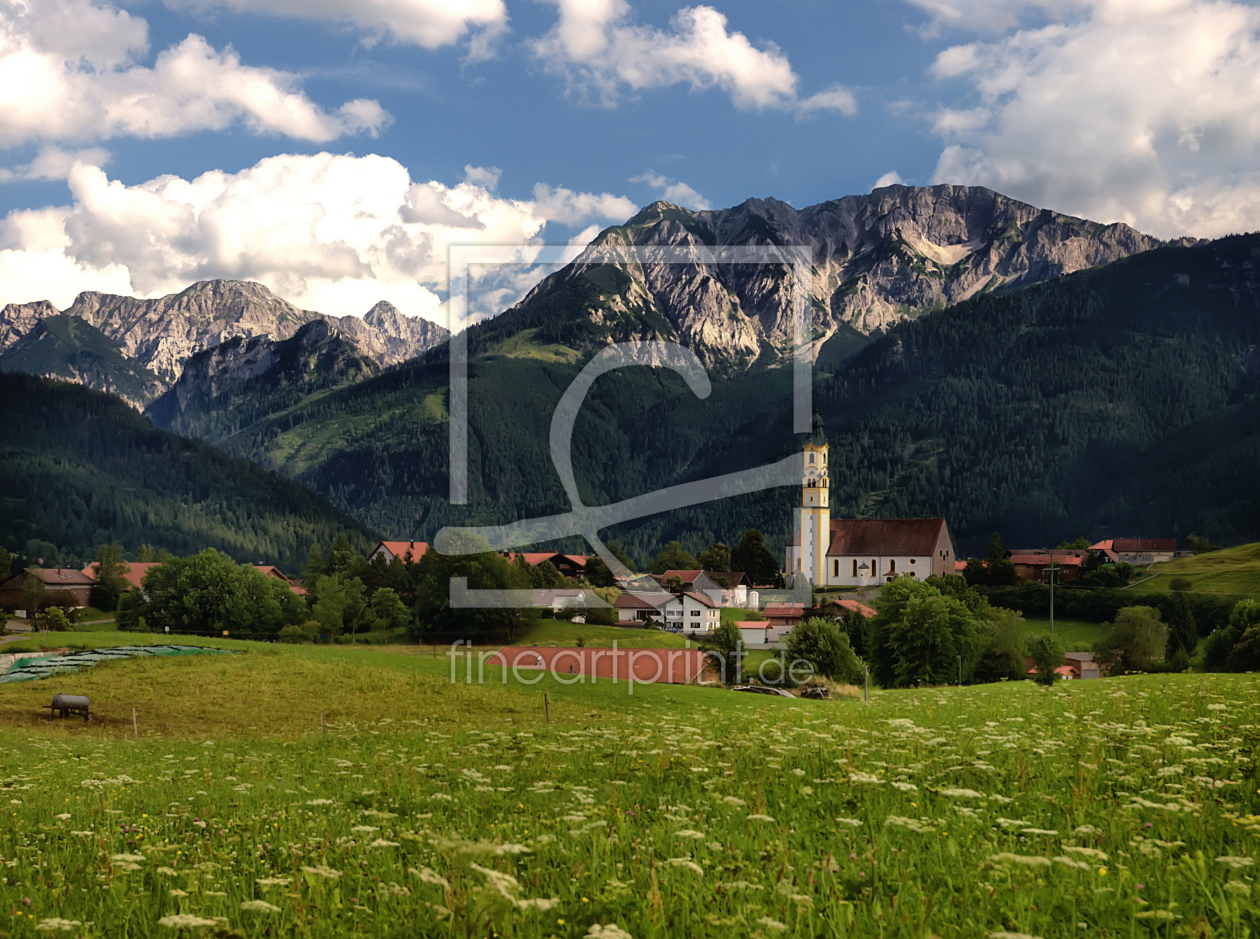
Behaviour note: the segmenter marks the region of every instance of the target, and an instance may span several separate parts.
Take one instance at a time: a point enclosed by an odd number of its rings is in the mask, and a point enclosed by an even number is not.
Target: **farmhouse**
[[[380,555],[388,564],[396,557],[400,559],[405,563],[409,561],[416,562],[420,560],[430,548],[428,542],[402,541],[383,541],[378,543],[376,547],[368,557],[369,561],[374,560]]]
[[[526,552],[521,554],[504,552],[504,556],[510,563],[514,563],[517,557],[521,556],[532,568],[548,562],[552,564],[562,576],[577,579],[585,577],[585,570],[588,558],[582,555],[569,555],[552,552]]]
[[[89,574],[69,568],[48,569],[31,567],[0,581],[0,606],[26,610],[27,617],[33,612],[26,609],[25,586],[28,577],[33,576],[42,580],[44,584],[44,593],[41,603],[46,606],[75,607],[85,607],[89,605],[91,590],[96,580]]]
[[[804,616],[805,604],[801,603],[770,603],[761,611],[773,628],[779,632],[787,632],[794,628]]]
[[[786,569],[789,574],[804,574],[814,586],[864,586],[881,583],[903,574],[922,579],[954,573],[956,557],[946,522],[941,518],[873,520],[834,520],[830,519],[828,449],[821,417],[815,412],[812,433],[804,446],[805,460],[802,481],[801,507],[797,509],[796,531],[786,548]]]
[[[718,604],[705,594],[697,591],[686,591],[680,597],[682,608],[682,626],[685,635],[710,634],[715,632],[720,624],[720,609]]]
[[[1112,541],[1112,549],[1119,561],[1139,565],[1145,565],[1172,560],[1176,556],[1177,543],[1175,538],[1117,538]]]
[[[654,622],[664,624],[678,625],[682,618],[682,603],[680,599],[669,592],[626,592],[617,597],[613,605],[618,612],[619,623],[624,624]]]
[[[127,581],[129,588],[140,588],[143,578],[151,568],[159,566],[160,562],[124,562],[120,565],[126,569],[122,573],[123,578]],[[95,580],[97,573],[97,565],[94,563],[82,569],[81,573]]]
[[[1010,559],[1014,567],[1016,578],[1021,581],[1048,582],[1047,569],[1053,564],[1058,568],[1055,578],[1056,583],[1069,582],[1079,579],[1090,556],[1090,551],[1056,551],[1052,552],[1040,551],[1018,551],[1010,553]]]

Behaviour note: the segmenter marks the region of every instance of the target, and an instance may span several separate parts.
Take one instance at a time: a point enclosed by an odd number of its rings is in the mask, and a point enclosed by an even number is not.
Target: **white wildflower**
[[[316,799],[310,800],[305,803],[308,806],[321,806],[332,805],[334,804],[333,800],[324,798],[318,798]]]
[[[940,790],[940,794],[952,798],[985,798],[981,793],[971,789],[963,788],[947,788]]]
[[[316,866],[304,866],[300,869],[305,873],[331,879],[336,879],[342,876],[341,872],[324,865]]]
[[[174,914],[163,917],[157,921],[159,925],[177,929],[188,929],[197,927],[208,926],[227,925],[227,919],[222,917],[208,918],[190,914]]]
[[[47,918],[37,923],[34,927],[36,931],[46,931],[50,932],[63,931],[72,931],[83,924],[79,921],[69,920],[58,918]]]
[[[911,791],[917,791],[918,789],[917,785],[907,782],[898,780],[892,782],[891,785],[900,791],[906,792]]]
[[[632,939],[631,934],[621,928],[616,924],[610,924],[603,926],[596,924],[592,924],[589,929],[586,935],[586,939]]]
[[[1088,847],[1066,846],[1061,849],[1067,852],[1105,862],[1109,860],[1109,855],[1100,850]]]
[[[672,858],[667,861],[670,865],[678,867],[683,867],[699,875],[703,876],[704,872],[703,867],[688,858],[684,857],[682,858]]]
[[[880,779],[876,776],[871,774],[860,772],[849,772],[849,781],[854,784],[867,784],[876,785],[883,784],[884,781]]]
[[[428,867],[425,867],[418,870],[414,868],[408,868],[408,872],[414,876],[417,876],[422,882],[442,887],[449,890],[450,885],[449,881]]]
[[[242,911],[273,913],[277,913],[281,911],[279,907],[265,901],[257,899],[243,902],[241,906]]]
[[[781,932],[786,931],[787,927],[786,925],[767,916],[763,916],[756,922],[775,932]]]
[[[1235,870],[1253,866],[1255,861],[1250,857],[1228,856],[1220,856],[1215,859],[1218,863],[1221,863],[1230,868]]]
[[[839,817],[834,820],[839,824],[855,827],[861,827],[864,823],[859,819],[839,818]]]
[[[774,822],[775,820],[772,816],[764,814],[751,814],[747,816],[747,820],[755,821]]]
[[[399,843],[386,840],[382,838],[377,838],[368,845],[368,847],[375,848],[399,847]]]
[[[683,838],[701,840],[705,838],[704,834],[698,831],[687,829],[683,829],[675,833],[675,838]]]
[[[293,878],[280,876],[278,877],[272,877],[257,879],[256,883],[261,886],[267,887],[274,886],[287,886],[291,884]]]
[[[1033,856],[1019,855],[1011,853],[1001,853],[990,856],[991,861],[997,863],[1012,863],[1030,866],[1037,866],[1048,867],[1052,864],[1049,859],[1041,856]]]

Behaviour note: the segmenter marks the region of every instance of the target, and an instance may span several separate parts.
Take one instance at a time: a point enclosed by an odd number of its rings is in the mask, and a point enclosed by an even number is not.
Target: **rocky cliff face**
[[[59,311],[48,301],[38,301],[34,303],[18,304],[7,304],[0,312],[0,352],[6,350],[24,336],[31,332],[40,321],[48,317],[57,315]]]
[[[708,362],[750,363],[766,352],[779,355],[791,349],[795,285],[784,267],[752,265],[618,265],[614,276],[599,262],[601,246],[807,245],[814,265],[809,301],[818,346],[845,324],[869,335],[898,321],[987,292],[1034,283],[1152,249],[1162,243],[1121,224],[1103,225],[1035,208],[984,188],[941,185],[927,188],[892,186],[798,210],[774,199],[751,200],[728,210],[694,212],[658,201],[623,225],[605,230],[576,262],[542,282],[506,317],[545,303],[558,293],[584,297],[584,307],[571,313],[597,326],[613,340],[663,338],[680,340]]]
[[[414,357],[447,339],[447,330],[435,324],[405,316],[388,303],[379,303],[364,317],[337,317],[300,309],[256,283],[218,280],[197,283],[177,294],[149,300],[94,292],[82,292],[65,312],[89,324],[116,343],[122,354],[158,379],[158,393],[172,386],[179,378],[187,361],[198,353],[236,339],[258,338],[277,342],[291,338],[302,326],[317,320],[354,345],[358,351],[383,368]],[[31,332],[42,320],[59,314],[47,300],[31,304],[9,304],[0,314],[0,352]],[[101,390],[110,390],[85,378],[84,382]]]
[[[195,436],[216,438],[228,435],[261,415],[275,413],[311,393],[369,378],[381,370],[374,360],[364,355],[356,343],[344,337],[334,324],[320,318],[304,324],[289,339],[275,340],[264,337],[235,337],[189,357],[177,382],[144,411],[158,426]]]

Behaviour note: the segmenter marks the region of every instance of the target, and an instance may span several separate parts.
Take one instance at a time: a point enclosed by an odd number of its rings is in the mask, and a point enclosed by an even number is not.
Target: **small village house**
[[[706,594],[698,591],[686,591],[679,596],[682,606],[682,626],[684,635],[714,634],[720,624],[720,606]]]
[[[405,563],[409,561],[417,562],[426,554],[431,546],[426,542],[404,541],[383,541],[378,543],[369,555],[368,560],[375,560],[378,556],[383,557],[386,563],[391,563],[396,556]]]
[[[28,576],[35,576],[44,582],[43,605],[73,608],[87,607],[90,603],[91,590],[95,584],[95,578],[78,570],[67,568],[50,569],[31,567],[17,573],[0,582],[0,606],[24,610],[29,619],[34,611],[28,610],[25,587]]]
[[[613,605],[618,612],[619,624],[632,625],[654,622],[663,625],[680,625],[682,618],[682,601],[674,595],[666,591],[658,592],[626,592],[617,597]]]
[[[1172,560],[1177,555],[1177,543],[1175,538],[1115,538],[1112,543],[1112,550],[1119,561],[1135,565],[1148,565]]]
[[[1052,552],[1046,551],[1016,551],[1010,553],[1010,560],[1013,564],[1017,580],[1022,581],[1048,582],[1047,570],[1052,564],[1058,568],[1055,577],[1056,584],[1079,580],[1091,554],[1091,550],[1056,550]]]
[[[805,610],[805,603],[770,603],[761,611],[778,635],[787,632],[794,628],[804,616]]]

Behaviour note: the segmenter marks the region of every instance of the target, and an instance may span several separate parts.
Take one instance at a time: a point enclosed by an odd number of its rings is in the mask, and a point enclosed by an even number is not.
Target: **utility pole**
[[[1057,565],[1053,551],[1050,552],[1050,565],[1045,569],[1049,578],[1050,590],[1050,635],[1054,636],[1054,589],[1055,575],[1060,569]]]

